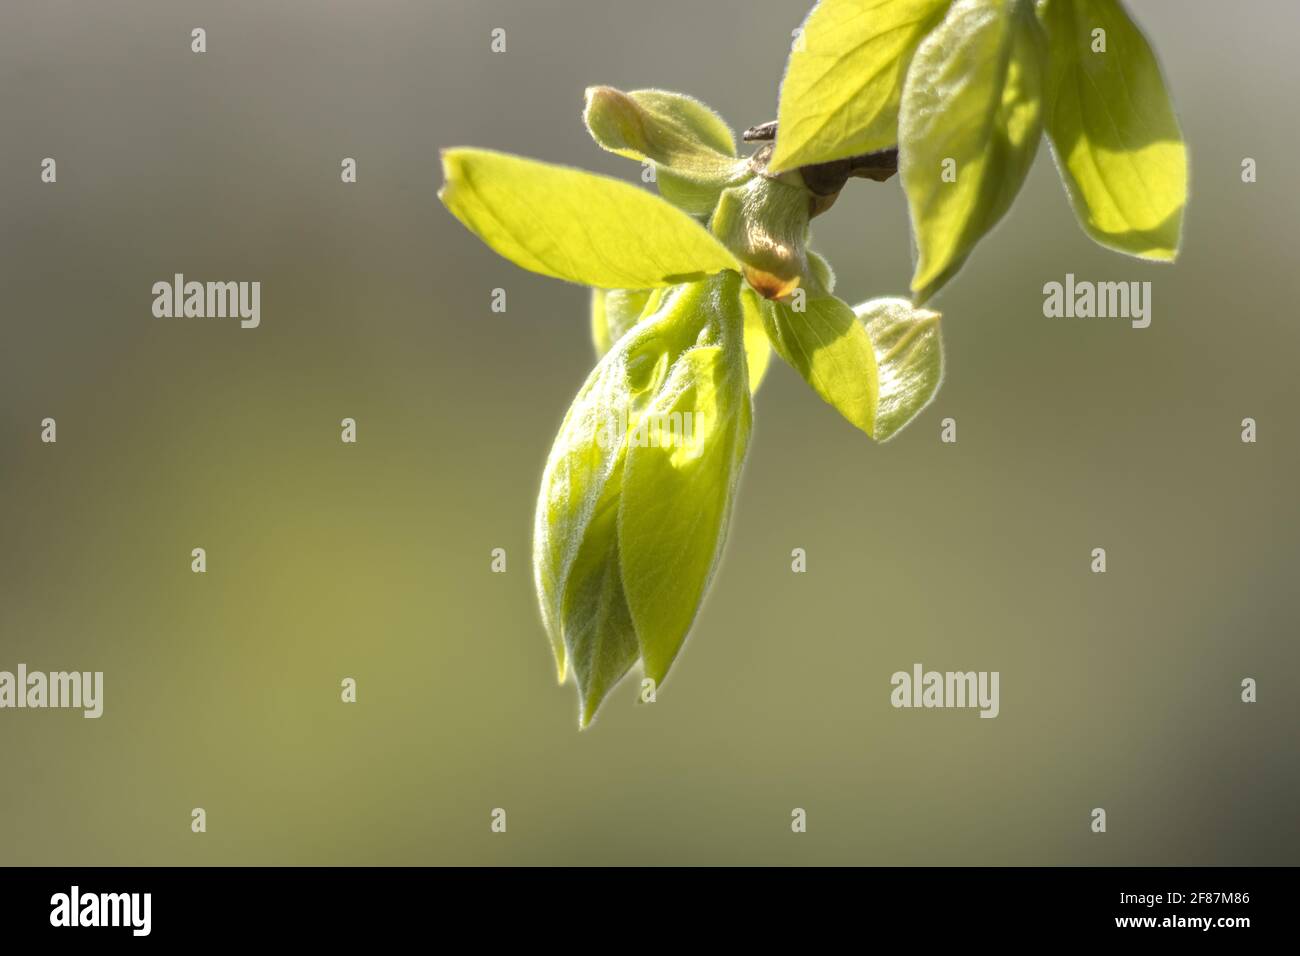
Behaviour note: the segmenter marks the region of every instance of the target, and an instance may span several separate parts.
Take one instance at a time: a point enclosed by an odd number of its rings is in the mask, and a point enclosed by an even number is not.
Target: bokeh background
[[[1131,5],[1159,50],[1192,151],[1192,196],[1178,265],[1149,265],[1095,248],[1076,225],[1045,149],[1013,211],[941,297],[949,372],[936,403],[893,443],[875,447],[821,403],[788,367],[775,366],[757,399],[755,434],[725,560],[690,641],[655,705],[638,705],[634,681],[619,687],[590,731],[578,733],[574,690],[556,687],[527,561],[536,484],[556,427],[592,363],[585,290],[518,271],[475,241],[437,203],[439,147],[478,144],[636,179],[639,167],[598,151],[581,126],[582,89],[591,84],[682,89],[714,106],[738,129],[772,118],[787,47],[808,0],[461,0],[457,2],[86,2],[6,0],[0,12],[0,668],[104,670],[106,714],[97,722],[68,711],[0,711],[0,864],[1110,864],[1300,863],[1296,617],[1300,538],[1295,231],[1299,12],[1293,3],[1154,0]],[[814,229],[849,301],[906,290],[911,248],[898,181],[854,184]],[[891,709],[889,675],[919,660],[928,668],[1001,671],[1001,716]],[[177,272],[199,279],[262,281],[262,325],[152,318],[150,285]],[[1070,271],[1081,279],[1153,281],[1154,323],[1044,319],[1041,287]],[[1089,573],[1091,548],[1108,549],[1108,574]],[[358,679],[359,703],[339,703],[342,677]],[[359,444],[339,442],[342,417],[359,421]],[[958,420],[958,444],[939,443],[939,420]],[[358,159],[359,183],[340,183],[341,158]],[[191,548],[207,548],[208,574],[190,573]],[[791,548],[808,550],[808,574],[790,573]],[[43,157],[58,159],[58,184],[39,182]],[[43,417],[58,419],[57,445],[39,442]],[[206,808],[208,833],[190,833],[190,808]],[[508,810],[508,833],[489,832],[491,808]],[[1258,704],[1238,700],[1245,676],[1259,680]],[[808,810],[808,833],[790,833],[791,808]],[[1244,416],[1259,421],[1258,444],[1239,441]],[[1244,156],[1258,159],[1259,183],[1240,182]],[[208,53],[189,52],[194,26],[207,29]],[[1105,836],[1088,830],[1096,806],[1110,814]],[[495,547],[508,550],[508,573],[489,573]],[[507,29],[507,53],[489,51],[492,28]],[[508,313],[489,310],[495,287],[508,290]]]

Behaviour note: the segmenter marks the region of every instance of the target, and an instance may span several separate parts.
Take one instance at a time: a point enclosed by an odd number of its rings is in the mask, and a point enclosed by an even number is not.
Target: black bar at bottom
[[[862,941],[892,933],[921,942],[953,938],[976,940],[1061,939],[1101,935],[1173,942],[1202,938],[1229,944],[1253,932],[1288,935],[1287,887],[1295,881],[1292,868],[1020,868],[640,869],[235,868],[13,868],[0,870],[0,920],[6,942],[37,936],[44,942],[174,941],[398,941],[419,934],[473,933],[478,940],[493,941],[512,931],[540,945],[564,944],[567,938],[623,946],[647,931],[662,946],[669,934],[688,939],[693,927],[726,933],[734,943],[750,937],[765,942],[782,928],[824,939],[829,932],[849,932]]]

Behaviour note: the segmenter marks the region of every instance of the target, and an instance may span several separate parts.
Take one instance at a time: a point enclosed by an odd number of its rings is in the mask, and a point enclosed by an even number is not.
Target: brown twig
[[[898,147],[888,148],[833,161],[800,167],[809,188],[819,195],[827,195],[839,191],[849,178],[865,178],[883,182],[892,177],[898,170]],[[743,142],[773,143],[777,137],[778,121],[774,120],[748,128],[742,135]]]
[[[862,178],[884,183],[898,172],[898,147],[888,148],[833,161],[802,166],[797,169],[806,187],[814,194],[813,215],[817,215],[829,209],[849,178]],[[760,171],[766,168],[777,135],[778,121],[772,121],[748,128],[742,135],[743,141],[766,144],[751,157],[751,163]]]

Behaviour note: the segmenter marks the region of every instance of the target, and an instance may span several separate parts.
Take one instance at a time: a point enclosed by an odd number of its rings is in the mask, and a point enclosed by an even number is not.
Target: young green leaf
[[[951,0],[821,0],[810,14],[790,56],[780,95],[777,143],[768,169],[780,171],[807,164],[820,163],[886,148],[898,142],[898,116],[900,92],[912,56],[925,35],[939,23]]]
[[[723,120],[705,105],[686,95],[657,90],[640,90],[627,93],[608,87],[594,87],[587,89],[584,119],[593,138],[602,148],[637,161],[656,164],[656,181],[662,195],[675,205],[694,216],[707,216],[717,203],[722,188],[752,175],[746,160],[737,159],[733,135]]]
[[[674,284],[740,267],[733,255],[690,216],[648,192],[610,178],[496,152],[460,148],[443,152],[445,185],[438,195],[450,211],[493,250],[526,270],[604,289],[655,288]]]
[[[536,512],[533,549],[533,570],[543,621],[555,655],[560,679],[564,678],[572,648],[567,648],[564,605],[578,554],[611,554],[612,543],[586,543],[599,511],[599,504],[611,493],[611,483],[621,470],[627,435],[681,353],[696,343],[704,321],[698,306],[699,294],[687,294],[694,286],[669,289],[659,310],[618,341],[595,367],[567,412],[544,469]],[[610,670],[602,663],[575,662],[575,673],[608,674]],[[617,647],[616,643],[586,642],[593,653]]]
[[[639,90],[626,93],[610,87],[598,86],[587,89],[584,120],[591,135],[602,148],[637,161],[650,161],[678,170],[683,176],[696,172],[706,176],[731,168],[737,162],[733,135],[724,121],[705,105],[687,95],[657,90]]]
[[[639,658],[640,651],[625,595],[620,563],[617,523],[625,455],[621,456],[597,503],[584,537],[572,564],[562,602],[562,615],[565,644],[572,663],[580,701],[579,727],[588,726],[601,702]]]
[[[1044,40],[1029,0],[956,0],[942,23],[921,43],[908,73],[900,107],[900,170],[909,205],[919,257],[911,284],[914,302],[924,303],[959,269],[975,245],[1007,213],[1033,161],[1041,134],[1040,122]]]
[[[1044,124],[1075,214],[1086,233],[1103,246],[1132,255],[1159,260],[1174,260],[1180,243],[1183,211],[1187,195],[1187,155],[1181,131],[1157,61],[1143,34],[1116,0],[1052,0],[1040,9],[1050,46]]]
[[[601,357],[642,318],[657,311],[665,290],[607,290],[593,289],[591,303],[592,335],[597,357]],[[759,305],[759,297],[750,287],[742,284],[740,294],[744,320],[744,341],[751,394],[757,391],[769,365],[771,350]],[[816,257],[820,266],[828,276],[829,268],[820,257]]]
[[[834,296],[807,297],[802,312],[796,311],[792,303],[771,300],[763,303],[763,313],[769,339],[777,353],[801,375],[820,396],[852,424],[870,436],[874,436],[878,390],[876,356],[866,329],[849,306]]]
[[[718,563],[750,435],[752,413],[742,341],[738,276],[726,274],[707,283],[711,294],[705,308],[711,313],[710,324],[720,332],[717,344],[702,344],[683,353],[640,421],[658,423],[657,440],[629,442],[618,524],[622,571],[628,605],[636,629],[646,676],[660,684],[671,666],[689,630]],[[681,440],[662,440],[665,432]]]
[[[879,386],[873,437],[880,442],[887,441],[920,413],[931,401],[939,388],[943,374],[943,354],[938,313],[913,307],[907,299],[881,298],[866,302],[854,308],[854,312],[865,327],[875,352]]]
[[[626,357],[612,352],[593,371],[566,415],[545,467],[536,511],[533,550],[534,579],[543,621],[556,661],[559,680],[564,681],[568,668],[563,605],[572,567],[613,474],[620,468],[623,451],[621,436],[622,423],[630,415],[633,397],[626,386]]]

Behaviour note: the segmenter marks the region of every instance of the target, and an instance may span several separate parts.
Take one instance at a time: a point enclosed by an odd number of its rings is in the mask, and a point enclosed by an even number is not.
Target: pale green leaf
[[[803,312],[797,311],[798,297],[790,302],[772,301],[762,303],[768,337],[777,353],[805,379],[822,399],[834,407],[849,422],[870,436],[874,436],[878,389],[876,356],[865,328],[848,305],[833,296],[806,297]]]
[[[729,311],[719,316],[720,343],[696,346],[681,356],[640,422],[658,424],[649,441],[630,439],[618,525],[625,594],[637,634],[645,675],[660,684],[675,659],[692,624],[719,561],[750,434],[752,416],[742,345],[737,334],[741,327],[737,277],[727,275],[708,283],[715,288],[710,308]]]
[[[647,160],[673,168],[684,176],[696,171],[707,175],[733,166],[737,160],[733,135],[724,121],[705,105],[688,96],[659,90],[620,91],[610,87],[598,86],[587,89],[584,120],[593,138],[602,148],[637,161]]]
[[[621,456],[598,501],[570,570],[562,602],[564,641],[572,662],[580,700],[579,724],[583,728],[590,723],[601,702],[639,658],[640,651],[625,595],[620,563],[617,523],[625,455]]]
[[[584,119],[593,138],[602,148],[637,161],[655,164],[656,182],[663,197],[694,216],[706,216],[713,211],[723,187],[752,176],[746,160],[737,158],[732,131],[711,109],[693,98],[680,94],[657,90],[622,91],[602,86],[587,89]]]
[[[1050,46],[1045,99],[1045,127],[1075,214],[1088,235],[1105,247],[1144,258],[1172,261],[1179,248],[1188,180],[1186,147],[1159,65],[1145,37],[1116,0],[1053,0],[1040,9]],[[1103,30],[1104,50],[1094,51],[1094,30]]]
[[[662,287],[741,267],[734,257],[695,220],[666,201],[626,183],[582,171],[495,152],[461,148],[443,152],[444,184],[438,196],[452,213],[492,249],[524,269],[598,288],[621,289]]]
[[[912,56],[925,35],[938,24],[951,0],[821,0],[810,14],[790,55],[780,97],[777,143],[769,168],[776,171],[843,158],[896,145],[900,92]]]
[[[1041,139],[1041,108],[1044,40],[1029,0],[956,0],[942,23],[922,42],[909,69],[900,108],[900,173],[908,198],[918,259],[911,286],[915,302],[925,303],[961,266],[976,244],[1006,214],[1023,183]]]
[[[570,650],[566,648],[564,603],[573,568],[612,480],[621,468],[627,433],[668,375],[671,364],[698,340],[704,319],[700,307],[701,296],[695,285],[668,290],[660,309],[619,341],[596,365],[566,414],[544,469],[536,511],[533,548],[533,571],[543,621],[556,658],[559,677],[565,678]],[[602,665],[585,665],[574,670],[590,674],[609,673]],[[609,554],[610,544],[588,544],[588,553]]]
[[[657,311],[661,298],[667,290],[592,290],[591,311],[593,341],[598,358],[604,355],[614,343],[636,325],[640,319]],[[744,320],[744,340],[751,393],[756,392],[765,374],[770,360],[771,350],[759,305],[759,296],[745,284],[740,291]],[[824,260],[818,257],[820,268],[828,270]]]
[[[879,298],[856,306],[854,312],[865,327],[875,352],[879,387],[873,436],[878,441],[885,442],[917,416],[930,402],[938,391],[943,375],[943,353],[938,313],[913,307],[909,300],[898,298]]]

